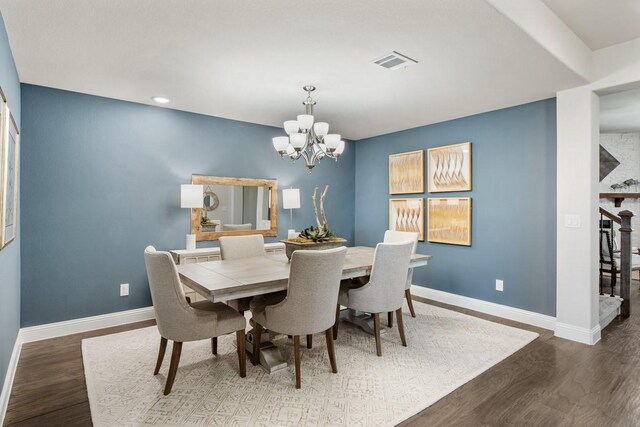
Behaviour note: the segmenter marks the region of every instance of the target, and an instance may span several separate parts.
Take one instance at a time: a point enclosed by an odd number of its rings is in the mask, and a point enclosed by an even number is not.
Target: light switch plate
[[[127,283],[123,284],[120,284],[120,296],[128,296],[129,294],[129,284]]]
[[[504,285],[503,280],[497,279],[496,282],[496,290],[502,292],[503,292],[504,288]]]
[[[570,228],[580,228],[581,226],[581,219],[580,215],[568,214],[566,215],[565,216],[565,227]]]

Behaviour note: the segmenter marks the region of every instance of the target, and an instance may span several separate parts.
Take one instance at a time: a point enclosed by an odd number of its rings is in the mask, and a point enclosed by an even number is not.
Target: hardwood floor
[[[508,425],[565,426],[637,426],[640,416],[640,282],[636,280],[632,286],[632,316],[627,319],[617,318],[602,334],[602,340],[596,346],[587,346],[554,337],[552,332],[490,316],[429,301],[429,303],[490,320],[538,332],[541,336],[532,343],[417,415],[403,422],[401,426],[504,426]],[[154,321],[150,321],[26,344],[22,350],[4,425],[13,427],[36,426],[90,426],[91,420],[81,355],[81,339],[153,325]],[[417,301],[427,302],[421,298],[413,297]]]

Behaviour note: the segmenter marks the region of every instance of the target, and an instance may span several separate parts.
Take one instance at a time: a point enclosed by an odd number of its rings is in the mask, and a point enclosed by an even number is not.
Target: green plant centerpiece
[[[282,241],[285,245],[287,258],[290,260],[294,251],[299,250],[320,250],[342,246],[346,243],[346,239],[336,236],[329,230],[326,215],[324,209],[324,201],[328,192],[329,186],[327,185],[322,193],[320,197],[320,215],[319,217],[316,199],[317,199],[318,187],[315,188],[312,196],[315,219],[317,225],[305,228],[296,238],[287,239]]]

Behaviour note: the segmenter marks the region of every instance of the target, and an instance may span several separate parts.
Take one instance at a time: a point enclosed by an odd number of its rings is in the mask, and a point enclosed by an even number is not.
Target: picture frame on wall
[[[450,244],[454,245],[471,246],[471,218],[472,200],[469,196],[459,198],[428,198],[427,205],[427,239],[429,242]]]
[[[471,141],[462,143],[432,148],[427,150],[428,191],[431,193],[442,192],[447,192],[470,191],[472,188],[472,158]]]
[[[419,232],[419,241],[424,241],[424,198],[399,198],[399,199],[389,199],[389,230],[409,232]]]
[[[7,105],[6,101],[3,101],[2,110],[3,108],[1,131],[0,160],[0,250],[16,238],[17,226],[18,217],[17,213],[18,197],[19,171],[19,142],[20,134],[16,123]]]
[[[424,150],[415,151],[400,153],[389,155],[389,193],[393,195],[398,194],[424,193]]]

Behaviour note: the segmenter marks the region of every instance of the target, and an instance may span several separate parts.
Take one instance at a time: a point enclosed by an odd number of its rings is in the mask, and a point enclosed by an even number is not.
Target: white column
[[[595,344],[600,338],[598,284],[598,216],[599,196],[598,192],[599,174],[599,107],[598,98],[588,86],[585,86],[557,93],[557,323],[554,335],[589,344]]]

